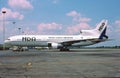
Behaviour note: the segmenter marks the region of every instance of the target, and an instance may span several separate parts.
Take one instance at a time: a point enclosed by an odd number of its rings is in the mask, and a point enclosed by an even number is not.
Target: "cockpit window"
[[[9,40],[11,39],[6,39]]]

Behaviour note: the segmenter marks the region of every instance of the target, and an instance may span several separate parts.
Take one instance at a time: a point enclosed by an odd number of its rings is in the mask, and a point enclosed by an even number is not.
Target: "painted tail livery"
[[[98,32],[100,35],[99,34],[99,39],[108,39],[108,36],[106,34],[107,25],[108,21],[107,20],[103,20],[99,23],[101,24],[98,24],[97,28],[96,26],[96,30],[98,30]]]
[[[107,25],[108,21],[106,20],[102,20],[96,27],[95,29],[89,30],[81,30],[80,33],[82,36],[92,36],[99,39],[107,39],[108,37],[106,34]]]

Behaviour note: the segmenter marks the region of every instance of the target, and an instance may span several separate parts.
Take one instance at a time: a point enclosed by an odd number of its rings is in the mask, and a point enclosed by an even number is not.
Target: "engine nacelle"
[[[55,43],[48,43],[48,47],[51,48],[58,49],[64,46],[61,45],[63,44]]]

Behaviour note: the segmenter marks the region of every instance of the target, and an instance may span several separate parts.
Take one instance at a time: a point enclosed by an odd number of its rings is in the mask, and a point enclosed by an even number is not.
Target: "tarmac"
[[[36,50],[32,50],[23,52],[13,52],[9,50],[7,51],[0,51],[0,78],[120,78],[120,49],[72,49],[71,51],[67,52],[61,52],[57,50],[44,50],[40,51]]]

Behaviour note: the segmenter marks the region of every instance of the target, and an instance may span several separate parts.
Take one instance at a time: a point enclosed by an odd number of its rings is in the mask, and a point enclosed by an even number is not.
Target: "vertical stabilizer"
[[[106,34],[107,25],[108,21],[106,20],[102,20],[97,26],[95,29],[98,33],[99,35],[99,39],[105,39],[103,38],[107,39],[108,37]]]

